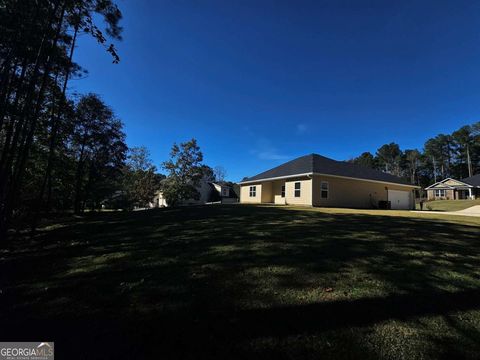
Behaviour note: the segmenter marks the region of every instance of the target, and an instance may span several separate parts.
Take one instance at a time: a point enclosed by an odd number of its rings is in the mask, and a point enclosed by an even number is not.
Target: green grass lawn
[[[453,211],[457,211],[465,209],[476,205],[480,205],[480,198],[475,200],[438,200],[426,202],[424,204],[424,210],[439,211],[448,212]],[[420,209],[419,204],[417,204],[417,209]]]
[[[0,339],[20,341],[55,341],[57,357],[69,359],[238,359],[385,359],[478,358],[480,353],[480,219],[399,211],[323,209],[233,205],[150,210],[142,212],[90,214],[84,218],[70,219],[43,229],[34,240],[18,239],[7,249],[0,252]]]

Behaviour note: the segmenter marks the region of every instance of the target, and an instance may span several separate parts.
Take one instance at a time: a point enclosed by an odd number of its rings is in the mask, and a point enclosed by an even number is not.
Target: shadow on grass
[[[81,349],[67,358],[119,358],[158,356],[169,358],[293,358],[359,358],[440,357],[453,353],[466,356],[479,350],[479,275],[480,247],[478,227],[426,219],[353,214],[329,214],[308,210],[291,210],[284,208],[244,206],[178,208],[125,214],[98,214],[40,234],[35,242],[20,241],[1,258],[2,293],[0,297],[2,329],[0,334],[3,339],[54,339],[59,351],[77,347],[77,343],[90,343],[95,352]],[[455,317],[458,312],[471,319],[465,325]],[[417,333],[414,341],[403,332]]]

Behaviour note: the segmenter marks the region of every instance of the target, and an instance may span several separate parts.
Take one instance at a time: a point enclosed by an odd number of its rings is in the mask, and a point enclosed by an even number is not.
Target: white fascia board
[[[277,177],[265,178],[254,180],[248,180],[237,183],[241,185],[246,184],[257,183],[266,181],[270,181],[283,179],[301,177],[310,176],[314,173],[308,173],[298,174],[283,176]]]

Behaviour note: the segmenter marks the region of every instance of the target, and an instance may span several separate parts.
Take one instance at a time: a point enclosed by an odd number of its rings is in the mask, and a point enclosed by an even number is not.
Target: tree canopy
[[[441,179],[449,177],[460,179],[480,173],[480,121],[471,125],[464,126],[450,134],[440,134],[426,141],[422,150],[410,149],[401,150],[399,145],[395,143],[386,144],[381,146],[374,155],[369,152],[365,152],[350,161],[360,165],[384,171],[407,179],[413,184],[427,186]]]
[[[31,217],[42,211],[49,211],[52,207],[69,208],[74,204],[77,211],[88,202],[95,203],[107,193],[111,176],[124,156],[124,136],[121,123],[99,99],[92,111],[100,111],[93,119],[85,117],[88,106],[93,105],[94,97],[88,95],[77,103],[67,92],[69,80],[85,71],[80,65],[74,62],[74,55],[79,34],[93,37],[104,50],[109,53],[114,64],[120,60],[113,42],[121,40],[121,12],[113,0],[21,0],[3,0],[0,7],[0,235],[4,239],[7,228],[16,219],[23,216]],[[79,173],[80,180],[72,179],[72,166]]]
[[[183,200],[192,199],[198,200],[199,194],[197,187],[200,181],[205,174],[205,168],[202,163],[203,159],[203,155],[195,139],[191,139],[190,141],[184,142],[179,145],[173,144],[169,160],[163,163],[163,167],[167,172],[167,179],[163,182],[162,191],[167,203],[171,206],[175,206]]]

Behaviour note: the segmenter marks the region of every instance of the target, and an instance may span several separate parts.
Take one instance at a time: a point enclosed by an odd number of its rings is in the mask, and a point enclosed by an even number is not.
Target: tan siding
[[[274,203],[276,204],[280,204],[284,205],[286,200],[285,197],[281,197],[281,193],[282,187],[285,183],[284,179],[279,181],[274,181],[272,187],[273,187]]]
[[[274,199],[273,200],[272,186],[272,182],[263,182],[261,186],[262,187],[261,200],[262,203],[273,203]]]
[[[283,180],[268,181],[251,184],[241,185],[240,194],[240,203],[268,203],[300,205],[308,205],[332,207],[371,208],[378,205],[379,201],[388,199],[388,189],[393,190],[412,192],[413,188],[399,185],[381,183],[352,179],[346,179],[328,176],[315,175],[312,179],[307,177],[291,178]],[[329,195],[328,199],[321,199],[321,190],[320,192],[321,181],[328,181],[329,185]],[[301,196],[297,198],[294,195],[294,186],[296,182],[300,182],[301,186]],[[249,190],[252,185],[257,186],[257,193],[255,198],[249,197]],[[281,198],[281,187],[285,183],[285,198]]]
[[[412,188],[408,187],[391,184],[381,183],[352,179],[348,179],[316,175],[313,179],[313,206],[340,207],[363,208],[371,208],[377,206],[379,201],[384,200],[386,201],[388,197],[388,190],[412,191]],[[328,181],[329,185],[329,190],[328,199],[322,199],[320,188],[322,181]]]
[[[452,179],[445,181],[443,184],[451,186],[465,186],[465,184],[455,180]]]
[[[259,183],[255,184],[252,184],[242,185],[240,189],[240,202],[243,203],[261,203],[262,187],[263,186]],[[250,197],[249,194],[250,186],[256,186],[256,196],[254,197]]]
[[[312,179],[303,177],[303,178],[286,179],[285,184],[286,188],[285,201],[286,204],[307,205],[312,205]],[[301,185],[300,197],[294,197],[294,184],[299,181]]]
[[[254,199],[249,197],[249,190],[250,184],[241,185],[240,194],[240,203],[268,203],[287,204],[308,205],[312,205],[312,180],[305,177],[299,177],[301,178],[296,178],[274,181],[269,181],[253,184],[257,186],[257,195]],[[294,186],[295,182],[300,182],[301,186],[300,197],[294,197]],[[281,198],[281,186],[285,183],[285,198]]]

